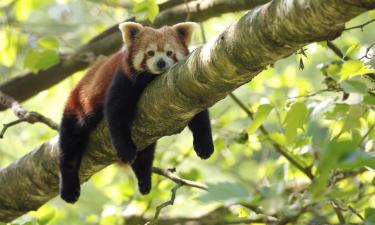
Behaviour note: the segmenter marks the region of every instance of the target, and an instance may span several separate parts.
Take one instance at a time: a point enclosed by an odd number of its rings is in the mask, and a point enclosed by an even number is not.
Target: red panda
[[[188,49],[195,24],[190,22],[180,23],[173,26],[166,26],[156,29],[132,22],[123,22],[119,26],[125,46],[116,53],[107,58],[96,63],[91,68],[71,92],[64,111],[60,128],[59,144],[60,150],[59,164],[60,172],[60,192],[61,198],[70,203],[76,202],[80,194],[79,170],[81,159],[89,140],[89,135],[104,116],[107,122],[113,147],[122,162],[130,164],[138,181],[139,191],[143,194],[149,193],[151,189],[151,170],[155,148],[155,143],[143,149],[137,149],[131,138],[131,127],[135,112],[136,105],[143,90],[155,77],[168,69],[178,61],[186,58],[189,53]],[[208,158],[214,151],[208,110],[204,110],[196,115],[188,124],[193,134],[193,144],[197,155],[204,159]]]

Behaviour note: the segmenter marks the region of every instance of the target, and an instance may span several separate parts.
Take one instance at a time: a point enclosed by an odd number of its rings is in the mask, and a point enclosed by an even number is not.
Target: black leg
[[[154,157],[155,147],[156,143],[149,145],[148,147],[141,151],[137,152],[137,156],[136,159],[132,165],[131,165],[134,172],[136,176],[138,181],[138,185],[140,193],[144,195],[149,193],[151,189],[152,183],[151,185],[152,166]]]
[[[211,127],[208,110],[204,110],[196,115],[195,116],[189,123],[188,126],[191,130],[193,135],[193,142],[194,148],[197,154],[200,158],[205,159],[209,158],[214,151],[214,147],[212,137]]]
[[[110,133],[112,144],[116,151],[119,158],[125,163],[131,163],[135,160],[136,156],[136,147],[134,143],[131,138],[131,127],[133,118],[135,111],[136,105],[139,95],[132,83],[120,69],[116,74],[109,89],[107,93],[104,110]]]
[[[64,115],[61,123],[59,143],[60,145],[60,154],[59,163],[61,175],[61,183],[60,192],[61,198],[68,202],[73,203],[78,200],[80,193],[80,189],[79,170],[82,158],[88,143],[90,134],[95,128],[102,118],[102,107],[97,107],[84,119],[84,123],[80,126],[77,117],[70,115]]]
[[[61,175],[60,188],[60,192],[61,198],[70,203],[74,203],[78,200],[80,193],[79,167],[83,153],[88,141],[89,135],[82,127],[78,125],[78,121],[77,118],[70,116],[64,116],[61,124],[59,141],[60,149],[60,154],[59,163]]]

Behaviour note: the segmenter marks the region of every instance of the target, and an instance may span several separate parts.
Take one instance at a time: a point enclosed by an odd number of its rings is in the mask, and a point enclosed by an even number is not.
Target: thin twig
[[[342,210],[339,206],[339,205],[335,200],[331,200],[331,204],[336,214],[338,219],[340,222],[340,224],[347,224],[344,216],[342,212]]]
[[[12,126],[17,125],[15,124],[21,123],[27,121],[24,119],[19,119],[14,121],[13,121],[9,123],[3,124],[3,128],[0,133],[0,139],[2,139],[3,138],[6,131],[6,130]]]
[[[179,183],[183,185],[192,187],[208,191],[208,187],[206,185],[196,182],[184,179],[179,177],[174,173],[169,170],[161,169],[162,168],[153,167],[152,170],[153,173],[163,176],[171,180],[176,183]]]
[[[351,206],[349,205],[347,205],[348,209],[353,213],[359,218],[363,221],[365,221],[365,218],[356,210]]]
[[[180,183],[177,183],[171,191],[172,192],[170,200],[167,201],[163,203],[156,207],[156,211],[153,219],[145,224],[146,225],[155,225],[157,224],[157,220],[159,217],[161,210],[166,207],[170,205],[173,205],[175,200],[177,190],[184,185]]]
[[[362,32],[363,30],[363,28],[368,25],[374,22],[375,22],[375,19],[373,19],[371,20],[366,22],[360,25],[354,26],[349,28],[343,29],[345,30],[360,29],[361,29]]]
[[[363,144],[365,140],[369,135],[375,127],[375,124],[373,124],[368,130],[366,133],[362,138],[360,142],[359,146],[363,146],[361,145]]]
[[[331,91],[331,90],[327,88],[328,89],[324,89],[311,93],[311,94],[296,96],[292,97],[288,97],[288,99],[304,98],[312,97],[314,96],[322,93]]]
[[[373,43],[368,47],[366,49],[365,55],[364,55],[358,60],[361,60],[365,58],[367,59],[371,59],[375,57],[375,53],[374,55],[369,55],[369,54],[371,50],[375,45],[375,43]]]
[[[46,117],[41,114],[32,111],[30,112],[24,109],[16,100],[0,91],[0,105],[1,105],[7,108],[11,108],[13,112],[19,119],[15,121],[5,124],[0,134],[0,138],[4,138],[3,137],[5,133],[8,128],[22,122],[27,122],[33,124],[37,122],[43,123],[49,127],[54,130],[58,130],[59,129],[59,125],[52,120]]]
[[[167,201],[157,206],[156,209],[153,219],[145,224],[146,225],[156,225],[160,214],[162,209],[170,205],[173,205],[175,200],[177,190],[181,187],[184,186],[188,186],[208,191],[208,187],[206,185],[196,182],[188,180],[178,177],[175,173],[170,170],[163,169],[155,167],[153,167],[152,170],[153,173],[163,176],[171,180],[177,184],[174,187],[171,191],[172,192],[170,200]]]

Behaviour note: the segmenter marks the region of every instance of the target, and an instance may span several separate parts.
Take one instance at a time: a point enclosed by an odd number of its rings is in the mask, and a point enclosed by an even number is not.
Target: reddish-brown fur
[[[188,55],[188,49],[185,43],[179,37],[178,33],[170,27],[163,27],[157,30],[149,27],[145,27],[137,36],[132,45],[94,64],[71,92],[65,108],[64,113],[76,116],[77,118],[82,119],[96,107],[102,105],[104,102],[106,92],[117,70],[121,68],[125,73],[128,76],[135,72],[131,59],[134,54],[139,51],[144,51],[150,43],[155,43],[158,49],[162,50],[163,46],[167,43],[176,51],[180,52],[184,55]],[[145,53],[144,62],[148,56]],[[177,61],[175,55],[172,57]]]

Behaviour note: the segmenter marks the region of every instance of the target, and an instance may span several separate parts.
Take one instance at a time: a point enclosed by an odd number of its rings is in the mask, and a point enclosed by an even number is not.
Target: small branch
[[[170,205],[173,205],[175,200],[177,190],[181,187],[184,186],[188,186],[208,191],[208,187],[206,185],[192,181],[184,179],[179,177],[173,172],[169,169],[167,170],[155,167],[153,167],[152,170],[153,173],[163,176],[171,180],[177,184],[174,187],[171,191],[172,192],[170,200],[167,201],[157,206],[156,209],[155,214],[152,220],[146,223],[145,225],[156,225],[160,214],[162,209]]]
[[[344,55],[340,49],[341,48],[339,48],[332,42],[331,41],[327,41],[327,47],[333,51],[339,58],[344,60],[347,61],[345,60],[350,60],[350,58],[346,56],[344,58]]]
[[[359,218],[363,221],[365,221],[365,218],[356,210],[351,206],[349,205],[347,205],[348,209],[353,213]]]
[[[170,200],[167,201],[163,203],[156,207],[156,211],[153,219],[149,222],[144,225],[155,225],[157,224],[157,220],[159,217],[161,210],[166,207],[170,205],[173,205],[175,200],[177,190],[184,185],[180,183],[177,183],[171,191],[172,193]]]
[[[338,204],[334,199],[333,201],[332,199],[331,204],[336,214],[338,219],[340,222],[340,224],[347,224],[344,216],[341,210],[341,209]]]
[[[36,112],[30,112],[25,110],[16,100],[0,91],[0,105],[5,107],[7,108],[11,108],[13,112],[19,119],[17,120],[3,125],[3,128],[0,134],[0,138],[4,138],[3,137],[6,131],[9,127],[13,126],[22,122],[27,122],[32,124],[38,122],[43,123],[49,127],[54,130],[58,130],[59,129],[59,125],[52,120]]]
[[[304,98],[312,97],[314,96],[322,93],[331,91],[331,90],[327,88],[328,89],[323,89],[312,93],[310,94],[297,96],[287,98],[289,99]]]
[[[181,184],[185,186],[188,186],[208,191],[208,187],[206,185],[196,182],[184,179],[179,177],[175,174],[169,170],[161,169],[162,168],[153,167],[152,170],[153,173],[163,176],[173,181],[173,182]]]
[[[365,58],[370,60],[375,57],[375,55],[369,55],[370,51],[375,45],[375,43],[373,43],[367,48],[366,49],[365,55],[360,58],[359,60],[361,60]]]
[[[6,130],[12,126],[17,125],[19,123],[26,122],[26,120],[24,119],[20,119],[16,120],[12,122],[4,124],[3,123],[3,128],[0,133],[0,139],[2,139],[3,138],[6,131]]]
[[[375,19],[373,19],[371,20],[366,22],[360,25],[355,26],[348,28],[344,29],[345,31],[355,29],[361,29],[362,32],[363,30],[363,28],[368,25],[374,22],[375,22]]]
[[[372,131],[375,127],[375,124],[373,124],[368,130],[366,133],[362,138],[360,142],[359,146],[361,146]]]

